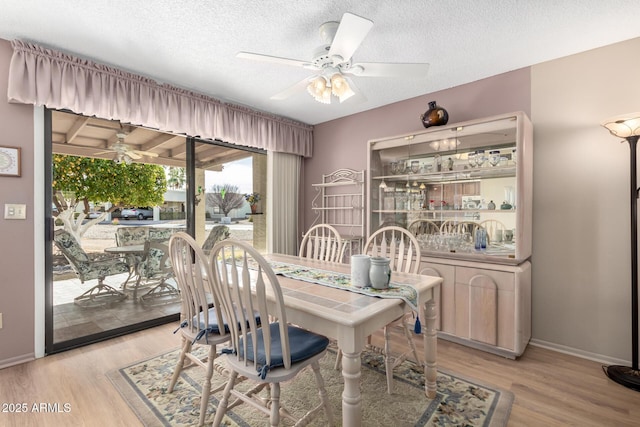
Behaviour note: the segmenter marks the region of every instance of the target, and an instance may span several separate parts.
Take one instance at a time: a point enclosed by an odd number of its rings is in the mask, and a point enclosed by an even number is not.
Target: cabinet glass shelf
[[[507,230],[519,244],[506,256],[501,251],[489,251],[485,253],[445,254],[454,258],[476,258],[501,263],[506,259],[522,262],[531,256],[531,208],[532,154],[531,150],[532,128],[529,119],[522,113],[511,113],[498,116],[445,126],[433,127],[420,132],[369,141],[367,194],[368,235],[382,226],[394,225],[410,229],[421,220],[434,222],[424,226],[430,230],[451,229],[454,224],[471,222],[486,228],[496,239]]]

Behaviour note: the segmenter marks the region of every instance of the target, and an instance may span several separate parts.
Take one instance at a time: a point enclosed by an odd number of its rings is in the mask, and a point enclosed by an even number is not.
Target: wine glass
[[[487,160],[487,158],[484,150],[477,150],[476,153],[476,162],[478,167],[482,167]]]
[[[410,169],[413,174],[419,173],[418,172],[420,169],[419,161],[415,160],[413,161],[411,161]]]
[[[472,168],[477,166],[476,157],[476,152],[469,152],[468,155],[468,162],[469,164]]]
[[[395,175],[396,174],[398,173],[398,162],[393,161],[393,162],[390,163],[390,168],[391,174]]]
[[[404,174],[406,170],[406,163],[403,161],[399,161],[397,165],[397,170],[398,174]]]
[[[489,152],[489,162],[491,165],[492,166],[497,166],[500,161],[500,151],[498,150],[493,150]]]

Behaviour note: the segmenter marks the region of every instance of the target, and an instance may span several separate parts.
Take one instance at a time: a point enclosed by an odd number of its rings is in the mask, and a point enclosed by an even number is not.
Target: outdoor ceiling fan
[[[122,163],[131,164],[133,160],[138,160],[144,157],[158,157],[159,154],[148,151],[137,150],[135,149],[124,141],[126,136],[125,132],[118,132],[116,135],[117,141],[110,146],[107,151],[103,151],[96,154],[102,154],[110,152],[116,152],[115,156],[112,160],[116,163]]]
[[[359,98],[365,99],[352,81],[351,77],[386,77],[409,78],[425,78],[430,64],[423,63],[398,63],[352,62],[352,56],[373,26],[373,21],[350,13],[345,13],[340,22],[331,21],[323,24],[318,28],[324,44],[315,51],[310,61],[285,58],[247,52],[239,52],[236,57],[300,67],[317,72],[279,93],[271,97],[271,99],[282,100],[306,89],[316,101],[330,105],[332,95],[338,98],[341,103],[357,94]]]

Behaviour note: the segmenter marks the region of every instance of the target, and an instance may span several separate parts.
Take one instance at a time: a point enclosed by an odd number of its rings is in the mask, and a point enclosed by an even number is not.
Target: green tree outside
[[[106,215],[119,207],[134,206],[156,206],[162,204],[167,185],[165,173],[162,166],[137,163],[128,164],[124,163],[117,164],[110,160],[54,154],[53,159],[53,202],[58,210],[57,218],[63,222],[65,230],[69,231],[79,240],[91,226],[103,220]],[[100,203],[110,202],[113,206],[99,217],[83,223],[89,212],[89,202]],[[83,204],[83,208],[79,215],[74,215],[79,204]]]

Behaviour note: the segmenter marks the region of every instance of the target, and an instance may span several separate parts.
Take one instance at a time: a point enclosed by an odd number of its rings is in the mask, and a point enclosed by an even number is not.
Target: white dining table
[[[367,342],[367,337],[403,315],[409,306],[404,300],[397,298],[379,298],[284,276],[278,276],[283,295],[288,322],[336,340],[339,347],[342,351],[342,373],[344,380],[344,388],[342,396],[342,426],[362,426],[362,397],[360,388],[361,368],[361,353]],[[424,341],[425,396],[430,399],[436,396],[437,352],[435,291],[443,280],[438,277],[394,272],[391,280],[396,283],[409,285],[417,289],[419,313]],[[350,265],[304,259],[294,256],[275,254],[269,254],[264,257],[270,262],[279,262],[293,264],[350,275]]]

